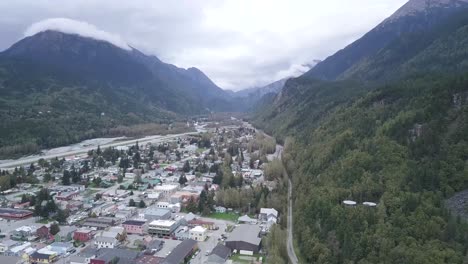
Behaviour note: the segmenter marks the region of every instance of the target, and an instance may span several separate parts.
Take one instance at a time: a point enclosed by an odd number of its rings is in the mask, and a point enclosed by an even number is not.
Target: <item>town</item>
[[[197,121],[195,125],[204,127],[204,131],[171,138],[158,143],[136,143],[132,145],[102,148],[98,146],[84,154],[48,160],[42,159],[29,165],[3,171],[0,215],[1,219],[0,263],[33,263],[116,264],[135,263],[139,264],[222,263],[263,263],[267,252],[263,246],[271,230],[287,220],[282,220],[285,184],[282,174],[281,149],[274,139],[255,129],[245,122],[232,118],[226,122],[209,122]]]

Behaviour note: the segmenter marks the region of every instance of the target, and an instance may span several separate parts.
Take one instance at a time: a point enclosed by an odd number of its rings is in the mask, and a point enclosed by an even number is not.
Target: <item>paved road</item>
[[[289,178],[288,195],[288,216],[287,229],[288,233],[287,246],[287,251],[290,259],[293,264],[298,264],[298,259],[294,250],[293,239],[293,225],[292,204],[292,184],[290,179]]]
[[[58,158],[76,155],[86,153],[90,150],[96,149],[96,145],[91,147],[88,147],[77,150],[70,151],[48,155],[30,157],[6,162],[0,164],[0,169],[11,169],[23,165],[27,165],[36,162],[42,158],[48,160],[58,157]],[[185,133],[163,136],[152,136],[143,138],[109,143],[110,144],[104,144],[100,146],[102,148],[133,145],[138,141],[140,143],[138,144],[151,143],[149,142],[156,143],[176,138],[181,136],[194,134],[198,134],[200,132],[189,132]]]

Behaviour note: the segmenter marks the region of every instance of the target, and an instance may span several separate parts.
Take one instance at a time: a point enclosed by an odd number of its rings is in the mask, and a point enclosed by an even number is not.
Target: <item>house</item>
[[[79,229],[74,232],[73,239],[77,241],[84,242],[91,240],[92,236],[92,230],[88,229]]]
[[[189,231],[189,235],[190,239],[192,239],[198,241],[205,241],[206,237],[207,229],[201,226],[196,226]]]
[[[145,225],[146,221],[136,220],[128,220],[124,222],[122,224],[127,234],[143,234],[144,232]]]
[[[88,247],[75,255],[71,256],[70,259],[70,264],[88,264],[92,261],[90,260],[95,258],[98,251],[98,249]]]
[[[135,263],[136,260],[140,252],[124,249],[120,249],[112,248],[114,249],[106,248],[102,248],[97,250],[96,255],[93,259],[90,260],[90,264],[108,264],[112,263],[116,260],[118,260],[118,264],[130,264]]]
[[[50,236],[49,228],[46,226],[41,226],[43,227],[38,228],[36,232],[36,235],[41,239],[48,239]]]
[[[257,220],[249,217],[248,215],[243,215],[245,216],[242,216],[238,218],[238,222],[242,224],[256,224],[257,222]]]
[[[150,207],[146,209],[145,208],[144,215],[145,219],[149,221],[160,220],[167,220],[171,218],[171,210],[162,208]]]
[[[131,218],[135,213],[135,210],[127,209],[123,209],[125,210],[118,210],[115,214],[115,218],[123,220],[127,220]]]
[[[20,240],[27,240],[28,238],[29,237],[35,234],[36,234],[37,228],[34,226],[21,226],[13,231],[11,234],[11,238],[13,239]]]
[[[160,240],[153,240],[146,245],[147,251],[150,251],[152,253],[160,251],[164,245],[164,241]]]
[[[118,242],[116,238],[114,238],[103,236],[99,236],[95,238],[95,242],[94,243],[95,245],[98,249],[103,248],[114,248],[117,244]]]
[[[260,226],[256,225],[241,224],[236,228],[233,231],[225,241],[225,245],[232,250],[237,250],[246,254],[258,253],[260,249],[261,243],[261,239],[259,236],[261,230]]]
[[[226,213],[226,208],[221,206],[217,206],[216,208],[215,206],[215,212],[218,213]]]
[[[213,249],[205,262],[207,264],[222,264],[226,263],[226,262],[231,255],[231,249],[221,244],[217,244]]]
[[[19,242],[10,239],[6,239],[6,240],[1,241],[0,246],[0,254],[5,255],[9,255],[9,252],[10,248],[11,248],[19,243]]]
[[[58,233],[54,236],[54,240],[57,242],[68,242],[71,240],[72,240],[74,232],[78,229],[77,228],[73,226],[61,226],[60,229],[59,233]]]
[[[153,235],[164,236],[168,236],[172,235],[172,234],[180,224],[180,221],[168,220],[155,220],[151,222],[150,222],[148,226],[148,233]]]
[[[274,217],[276,220],[278,217],[278,211],[273,208],[262,208],[260,209],[259,220],[263,222],[267,222],[269,218]]]
[[[59,255],[65,254],[67,252],[71,251],[73,248],[73,244],[68,242],[55,242],[48,246],[49,250],[55,252]]]
[[[51,252],[49,253],[45,253],[33,252],[29,257],[29,262],[32,263],[39,263],[48,264],[54,262],[57,258],[57,254]]]
[[[190,238],[189,228],[186,226],[179,226],[174,232],[174,237],[179,240],[185,240]]]
[[[156,192],[160,192],[163,196],[169,196],[173,193],[177,191],[179,189],[179,185],[177,184],[166,184],[164,185],[159,185],[154,187],[154,189]]]
[[[179,264],[186,263],[192,254],[196,251],[197,247],[197,241],[190,239],[186,239],[188,240],[185,240],[174,248],[171,252],[164,260],[161,264]]]

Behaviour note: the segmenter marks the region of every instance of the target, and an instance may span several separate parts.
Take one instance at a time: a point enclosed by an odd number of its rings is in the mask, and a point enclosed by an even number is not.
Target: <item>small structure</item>
[[[370,202],[364,202],[363,205],[369,207],[375,207],[378,205],[376,203]]]
[[[257,220],[249,217],[248,215],[243,215],[245,216],[242,216],[238,218],[238,222],[242,224],[256,224],[257,222]]]
[[[206,235],[207,229],[201,226],[197,226],[193,228],[189,231],[190,240],[191,239],[198,241],[205,241],[206,237]]]
[[[216,208],[215,206],[215,212],[218,213],[226,213],[227,209],[226,208],[221,206],[217,206]]]
[[[357,203],[354,201],[348,200],[344,200],[343,203],[345,206],[349,206],[354,207]]]
[[[51,252],[49,253],[40,253],[36,251],[29,256],[29,259],[30,263],[42,263],[46,264],[54,262],[57,258],[57,254]]]
[[[263,222],[267,222],[269,218],[274,217],[276,220],[278,217],[278,212],[276,209],[272,208],[262,208],[260,209],[259,220]]]

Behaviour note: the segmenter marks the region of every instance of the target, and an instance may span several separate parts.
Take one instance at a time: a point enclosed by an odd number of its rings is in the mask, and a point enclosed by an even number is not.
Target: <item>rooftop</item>
[[[148,225],[153,226],[160,226],[169,227],[175,224],[177,222],[173,220],[155,220],[153,221]]]
[[[196,241],[191,239],[189,239],[182,241],[165,259],[162,263],[165,264],[178,264],[182,263],[185,257],[190,254],[197,243]]]
[[[146,222],[147,221],[137,220],[128,220],[124,222],[123,221],[122,225],[134,225],[141,226],[145,224]]]
[[[197,226],[193,228],[189,231],[198,232],[205,232],[207,229],[201,226]]]
[[[242,241],[257,245],[259,245],[261,241],[259,234],[261,230],[260,226],[256,225],[242,224],[233,230],[233,231],[226,240],[226,242],[233,241]]]

